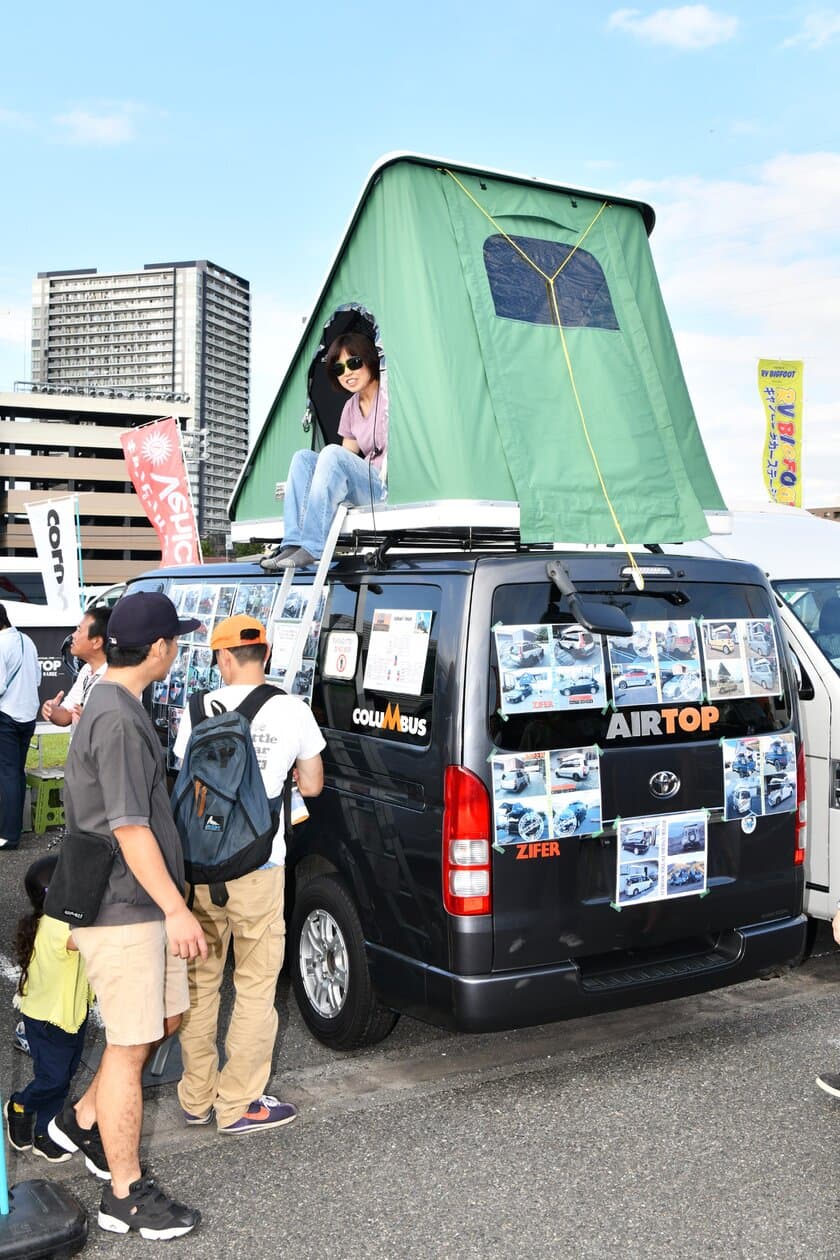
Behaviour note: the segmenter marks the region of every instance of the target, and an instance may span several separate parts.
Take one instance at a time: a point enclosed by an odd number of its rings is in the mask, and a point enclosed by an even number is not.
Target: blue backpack
[[[212,902],[221,907],[229,900],[225,883],[261,868],[269,859],[278,824],[279,798],[268,800],[250,733],[250,723],[268,699],[286,692],[270,684],[256,686],[237,708],[206,715],[204,703],[207,691],[194,693],[189,700],[191,734],[171,796],[174,817],[183,845],[187,883],[209,885]],[[290,811],[287,804],[285,812],[287,829]],[[291,784],[291,775],[287,781],[286,796]]]

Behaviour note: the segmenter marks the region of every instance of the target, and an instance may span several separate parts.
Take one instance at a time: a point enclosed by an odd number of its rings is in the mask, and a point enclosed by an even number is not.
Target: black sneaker
[[[48,1126],[48,1136],[60,1147],[71,1155],[77,1151],[83,1152],[87,1169],[100,1179],[110,1181],[111,1177],[97,1124],[86,1130],[78,1124],[73,1103],[68,1103],[62,1112],[51,1120]]]
[[[118,1199],[110,1186],[104,1188],[98,1216],[98,1225],[105,1230],[121,1234],[136,1231],[146,1240],[168,1240],[187,1234],[200,1223],[200,1213],[170,1199],[157,1185],[152,1177],[144,1176],[130,1184],[128,1197]]]
[[[66,1162],[72,1158],[72,1153],[56,1143],[46,1134],[36,1134],[33,1139],[32,1146],[33,1154],[38,1155],[52,1163]]]
[[[10,1145],[17,1151],[22,1152],[29,1150],[32,1145],[33,1117],[31,1113],[16,1110],[13,1102],[9,1100],[6,1105],[5,1110]]]
[[[826,1092],[836,1097],[840,1097],[840,1074],[834,1073],[822,1073],[816,1077],[816,1084]]]

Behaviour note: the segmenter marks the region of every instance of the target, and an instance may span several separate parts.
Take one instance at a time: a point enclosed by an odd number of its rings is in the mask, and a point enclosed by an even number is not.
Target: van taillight
[[[803,865],[805,858],[807,811],[806,790],[806,765],[804,745],[800,742],[797,755],[797,807],[795,817],[795,838],[794,865]]]
[[[445,768],[442,849],[443,898],[445,909],[451,914],[461,916],[491,913],[491,815],[489,795],[483,782],[471,771],[463,767],[451,765]]]

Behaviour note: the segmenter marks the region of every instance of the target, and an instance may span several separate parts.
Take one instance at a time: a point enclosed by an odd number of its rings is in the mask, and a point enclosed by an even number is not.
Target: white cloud
[[[620,29],[646,42],[665,45],[686,51],[702,50],[728,41],[735,37],[739,26],[739,19],[712,10],[704,4],[659,9],[645,17],[638,9],[621,9],[613,12],[608,20],[607,30]]]
[[[782,48],[802,44],[811,49],[820,49],[840,34],[840,11],[818,10],[806,16],[799,31],[793,36],[783,41]]]
[[[807,507],[840,503],[840,450],[836,438],[840,409],[840,396],[836,390],[837,328],[840,324],[840,226],[835,209],[840,202],[840,153],[780,155],[758,168],[752,178],[735,181],[705,181],[695,177],[634,185],[629,194],[651,201],[658,213],[652,248],[694,407],[725,498],[765,497],[759,463],[766,425],[756,383],[757,359],[774,357],[805,361],[804,458],[804,500]]]
[[[139,108],[126,103],[95,112],[81,107],[54,117],[53,122],[58,127],[60,139],[66,143],[79,146],[114,146],[128,143],[136,138],[135,117]]]

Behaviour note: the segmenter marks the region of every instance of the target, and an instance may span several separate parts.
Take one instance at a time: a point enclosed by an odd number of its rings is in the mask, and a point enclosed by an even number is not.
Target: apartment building
[[[250,290],[248,281],[206,260],[145,265],[140,271],[100,274],[96,269],[40,272],[33,283],[32,320],[32,385],[34,391],[152,402],[156,400],[189,406],[186,433],[194,433],[195,460],[190,465],[200,534],[220,540],[228,533],[227,503],[247,454],[250,369]]]

